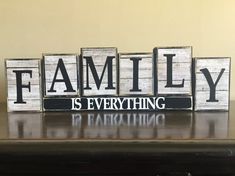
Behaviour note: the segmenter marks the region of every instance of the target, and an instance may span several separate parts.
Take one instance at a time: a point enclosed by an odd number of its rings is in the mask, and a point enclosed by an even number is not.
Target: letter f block
[[[6,67],[7,85],[8,95],[7,100],[8,104],[7,106],[8,112],[19,111],[41,111],[41,86],[40,67],[41,69],[40,59],[7,59],[5,62]]]
[[[115,48],[103,47],[105,48],[82,48],[81,50],[82,74],[83,84],[82,95],[85,96],[113,95],[117,95],[117,49]]]
[[[195,78],[194,82],[195,86],[195,105],[194,109],[197,111],[204,110],[221,110],[228,111],[229,109],[229,99],[230,77],[230,67],[231,59],[229,58],[194,58],[194,64],[195,72],[194,74]]]

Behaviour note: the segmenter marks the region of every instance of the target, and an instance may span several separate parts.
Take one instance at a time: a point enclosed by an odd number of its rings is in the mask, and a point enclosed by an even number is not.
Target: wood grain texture
[[[41,99],[25,99],[23,100],[27,103],[25,104],[16,104],[14,103],[15,101],[16,100],[8,99],[8,112],[17,111],[41,111]]]
[[[195,65],[195,98],[195,109],[196,111],[203,110],[223,110],[227,111],[229,109],[229,105],[230,73],[230,58],[196,58],[194,59]],[[216,86],[215,95],[215,99],[219,101],[218,102],[214,101],[215,102],[207,102],[210,98],[210,92],[211,90],[207,80],[201,69],[208,69],[208,70],[213,81],[215,83],[221,71],[221,69],[225,69],[217,85]]]
[[[7,100],[8,102],[8,112],[17,111],[41,111],[41,64],[40,59],[7,59],[5,62],[6,67],[6,71],[8,96]],[[21,75],[22,85],[29,85],[30,83],[30,90],[27,88],[22,88],[22,98],[25,103],[19,104],[15,103],[17,99],[17,88],[16,73],[13,71],[29,71],[33,72],[31,77],[29,73],[22,73]]]
[[[78,80],[79,71],[78,66],[77,55],[75,54],[46,54],[43,56],[44,60],[44,87],[45,87],[44,94],[45,97],[64,96],[75,96],[79,95]],[[66,92],[67,88],[65,82],[55,82],[54,87],[55,92],[49,92],[50,89],[52,85],[54,77],[55,77],[56,70],[58,66],[58,63],[61,58],[62,60],[64,65],[71,84],[74,91]],[[64,79],[60,68],[56,76],[56,79]]]
[[[177,94],[192,95],[191,77],[192,65],[192,48],[190,47],[161,47],[159,48],[155,48],[154,51],[154,56],[156,60],[157,68],[157,70],[155,74],[157,78],[157,94],[165,94],[169,95],[173,94]],[[165,87],[167,84],[167,58],[164,54],[174,54],[172,61],[172,84],[181,84],[183,79],[184,79],[184,86],[182,87]]]
[[[154,79],[153,74],[153,57],[152,53],[123,53],[119,55],[119,95],[123,96],[126,95],[153,95],[154,92],[153,87],[153,83]],[[142,60],[139,60],[138,65],[139,69],[138,70],[138,88],[142,91],[129,91],[134,88],[133,87],[133,61],[129,59],[132,58],[139,58]]]
[[[83,70],[82,75],[83,88],[82,93],[83,96],[111,95],[117,95],[117,48],[107,47],[103,47],[105,48],[83,48],[81,49],[82,69]],[[95,80],[92,73],[91,74],[91,69],[88,65],[89,85],[90,89],[86,89],[87,81],[87,63],[85,57],[91,57],[95,67],[97,74],[100,80],[107,58],[108,57],[115,57],[112,61],[112,77],[113,85],[114,89],[106,89],[108,81],[107,76],[108,78],[107,66],[105,69],[104,75],[101,83],[100,88],[98,88],[95,82]]]

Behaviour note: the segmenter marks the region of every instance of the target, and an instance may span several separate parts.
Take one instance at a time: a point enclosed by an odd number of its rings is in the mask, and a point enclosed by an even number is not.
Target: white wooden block
[[[106,47],[108,48],[82,48],[81,51],[82,67],[83,73],[82,71],[83,86],[82,95],[84,96],[111,95],[117,95],[117,49],[115,48],[110,48]],[[108,72],[110,69],[110,73]],[[102,78],[102,74],[103,72],[103,76]]]
[[[42,128],[43,130],[42,123],[42,114],[40,113],[8,113],[9,134],[9,138],[14,139],[21,139],[19,138],[26,139],[33,139],[42,137]]]
[[[46,54],[43,56],[44,60],[44,84],[45,88],[44,93],[45,97],[66,96],[74,96],[79,95],[78,79],[79,71],[78,66],[77,55],[75,54]]]
[[[194,115],[194,120],[195,126],[194,124],[195,133],[194,131],[195,137],[195,138],[199,139],[210,138],[222,138],[220,139],[227,138],[228,136],[228,128],[229,122],[228,124],[229,117],[229,113],[227,112],[195,112]]]
[[[119,54],[119,68],[120,72],[119,73],[119,95],[123,96],[128,95],[152,95],[154,94],[153,81],[154,81],[153,74],[153,54],[151,53],[121,53],[123,54]]]
[[[225,111],[229,110],[229,100],[230,78],[230,58],[196,58],[194,59],[195,81],[195,109],[196,111],[203,110],[225,110]]]
[[[6,71],[8,96],[8,110],[9,112],[14,111],[41,111],[41,64],[40,59],[7,59],[5,62],[6,67]]]
[[[191,77],[192,59],[192,48],[190,47],[162,47],[158,48],[154,48],[154,55],[156,62],[156,71],[155,76],[157,77],[156,86],[156,94],[165,95],[179,94],[188,95],[192,95]]]

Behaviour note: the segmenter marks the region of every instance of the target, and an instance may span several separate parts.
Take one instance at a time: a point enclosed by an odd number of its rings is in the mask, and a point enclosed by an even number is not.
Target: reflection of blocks
[[[43,117],[44,126],[43,130],[45,130],[43,132],[46,138],[58,138],[56,139],[62,138],[60,139],[67,138],[65,139],[72,138],[80,138],[81,136],[81,127],[82,119],[80,114],[62,113],[45,113]]]
[[[41,109],[41,94],[40,73],[40,60],[38,59],[9,59],[7,60],[6,61],[6,67],[8,95],[8,111],[40,111]]]
[[[119,54],[119,71],[120,69],[119,76],[119,95],[153,95],[153,79],[154,81],[153,72],[153,58],[152,53],[125,53],[127,54],[122,53],[124,54]]]
[[[105,127],[91,127],[93,128],[88,127],[84,129],[84,137],[90,139],[88,138],[93,139],[115,139],[117,138],[117,134],[118,134],[117,128],[113,127],[107,127],[103,126]]]
[[[196,112],[194,113],[195,125],[195,130],[194,135],[195,133],[195,138],[227,138],[228,136],[228,127],[229,113],[227,112]]]
[[[158,138],[171,139],[187,139],[191,138],[192,130],[192,113],[190,112],[178,112],[177,115],[178,113],[177,118],[175,113],[165,113],[164,124],[165,125],[157,129],[157,136]]]
[[[107,95],[116,95],[117,93],[117,49],[115,48],[82,48],[81,51],[81,56],[83,75],[83,95],[86,96]]]
[[[41,113],[26,113],[28,114],[22,113],[8,113],[9,134],[9,138],[13,138],[17,139],[22,138],[22,139],[27,138],[41,138],[42,136],[42,120]]]
[[[192,95],[191,78],[192,56],[192,48],[190,47],[163,47],[161,48],[155,48],[154,51],[154,55],[156,63],[157,70],[155,74],[156,77],[157,75],[157,94],[163,95],[166,94],[170,95],[175,94]]]
[[[44,83],[45,89],[44,93],[46,97],[57,96],[67,96],[71,95],[75,96],[79,94],[78,87],[78,81],[77,56],[74,54],[47,54],[43,56],[44,60]]]
[[[228,110],[229,108],[229,92],[230,70],[230,58],[195,58],[194,62],[195,66],[195,110]]]

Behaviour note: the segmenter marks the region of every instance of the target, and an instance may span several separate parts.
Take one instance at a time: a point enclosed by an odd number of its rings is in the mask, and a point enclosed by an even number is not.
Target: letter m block
[[[8,106],[8,112],[17,111],[41,111],[41,90],[40,65],[40,59],[7,59],[5,62],[6,69],[7,85],[8,94],[7,98]]]
[[[85,96],[107,95],[117,95],[117,50],[118,49],[114,48],[104,47],[106,48],[82,48],[81,51],[81,58],[82,72],[83,86],[82,95]]]
[[[195,81],[194,79],[195,88],[194,92],[195,96],[194,101],[195,101],[195,105],[194,109],[197,111],[202,110],[222,110],[227,111],[229,108],[229,99],[230,77],[230,58],[195,58],[194,61],[194,66],[195,72],[194,70]]]

